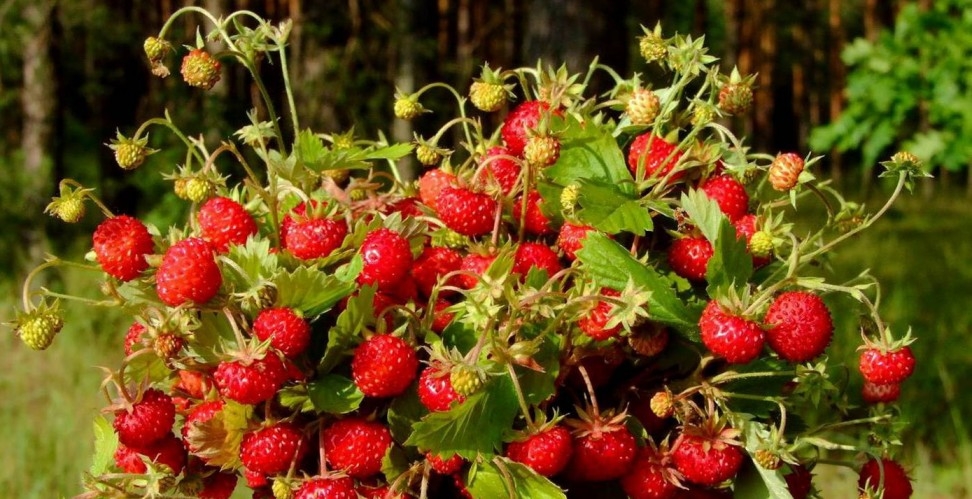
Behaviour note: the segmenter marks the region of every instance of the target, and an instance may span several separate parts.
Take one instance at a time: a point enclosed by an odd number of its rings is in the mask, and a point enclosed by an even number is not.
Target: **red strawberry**
[[[430,411],[435,412],[446,411],[450,409],[453,403],[462,403],[466,398],[454,390],[450,380],[450,370],[446,368],[439,362],[432,362],[428,367],[424,369],[419,377],[418,394],[420,402]]]
[[[479,282],[478,276],[482,276],[490,266],[496,259],[496,255],[485,255],[472,253],[464,256],[459,269],[465,273],[457,275],[457,282],[459,286],[464,289],[471,289],[476,286]]]
[[[143,341],[145,332],[147,331],[146,327],[142,324],[134,321],[127,331],[124,342],[124,347],[125,355],[129,356],[135,351],[144,347],[145,345]]]
[[[770,346],[782,359],[796,363],[810,361],[823,353],[831,340],[834,328],[829,310],[822,300],[815,294],[803,291],[793,291],[779,294],[770,306],[764,320],[767,325],[766,336]]]
[[[900,395],[901,387],[899,383],[885,384],[876,384],[865,381],[862,388],[862,397],[865,402],[870,404],[883,403],[889,403],[897,401]]]
[[[711,177],[701,184],[701,189],[707,196],[718,204],[721,211],[726,215],[730,222],[734,222],[748,213],[749,197],[744,186],[734,178],[728,175],[719,175]]]
[[[554,232],[550,219],[542,212],[540,205],[543,200],[538,191],[532,190],[527,195],[526,215],[523,217],[523,197],[519,196],[515,201],[513,207],[513,216],[518,222],[522,220],[523,226],[526,232],[533,235],[540,236],[551,234]]]
[[[522,440],[511,442],[506,449],[506,455],[509,459],[527,465],[539,474],[546,477],[552,477],[558,474],[567,466],[573,452],[573,440],[568,429],[563,426],[555,425],[533,434]]]
[[[523,242],[518,245],[514,257],[514,261],[512,269],[512,274],[519,274],[525,277],[531,269],[536,268],[546,271],[548,277],[551,277],[563,268],[557,255],[550,247],[544,244],[533,242]]]
[[[278,422],[245,434],[242,439],[240,446],[240,459],[247,470],[265,475],[285,474],[291,467],[292,462],[299,464],[307,450],[307,444],[300,428],[290,422]]]
[[[420,198],[414,197],[406,197],[394,202],[387,206],[383,213],[389,214],[394,213],[400,213],[403,219],[407,217],[418,217],[423,215],[423,213],[419,206]]]
[[[440,277],[460,269],[462,261],[462,255],[452,248],[427,246],[419,257],[413,262],[410,273],[420,292],[427,297],[431,296],[432,292]],[[457,278],[451,278],[447,281],[447,285],[458,286]],[[451,293],[443,291],[439,296],[447,296]]]
[[[434,211],[439,212],[438,207],[437,200],[442,190],[446,186],[452,186],[456,184],[456,178],[454,174],[435,168],[428,171],[419,178],[418,183],[419,196],[422,203],[429,207]]]
[[[705,280],[707,265],[714,252],[712,245],[708,240],[700,236],[690,236],[674,240],[668,250],[668,264],[676,274],[691,281],[700,282]]]
[[[175,420],[175,407],[170,396],[157,389],[149,389],[144,392],[139,400],[132,405],[130,409],[121,409],[116,411],[113,426],[121,443],[127,446],[135,448],[144,448],[149,446],[162,438],[171,431]]]
[[[327,218],[312,218],[292,223],[285,232],[282,227],[281,231],[286,234],[282,237],[283,245],[296,257],[302,260],[308,260],[325,257],[329,255],[341,246],[348,232],[347,224],[342,220]]]
[[[221,472],[215,472],[203,478],[203,487],[197,496],[200,499],[228,499],[232,496],[237,484],[238,478],[235,473]]]
[[[478,192],[462,187],[448,185],[443,187],[436,201],[439,217],[446,226],[460,234],[471,237],[488,233],[493,230],[497,201],[487,194]]]
[[[265,474],[243,468],[243,475],[246,481],[246,485],[253,490],[253,499],[262,499],[272,497],[272,493],[267,497],[266,492],[270,492],[269,490],[270,480]],[[263,494],[259,494],[262,490]]]
[[[415,350],[401,338],[385,334],[379,334],[371,337],[359,345],[354,353],[351,366],[354,383],[366,395],[372,397],[390,397],[402,394],[416,376],[418,361]]]
[[[144,257],[153,253],[154,245],[152,238],[144,224],[137,219],[124,215],[119,215],[105,220],[98,226],[93,234],[93,249],[99,264],[105,272],[114,277],[123,281],[129,281],[139,276],[149,265]]]
[[[675,150],[677,146],[649,132],[635,138],[630,147],[628,157],[628,165],[632,175],[637,176],[639,164],[644,164],[645,178],[657,177],[662,179],[674,169],[681,158],[683,152]],[[670,181],[675,182],[684,176],[683,171],[671,175]]]
[[[672,455],[674,464],[678,471],[690,482],[705,486],[714,486],[734,477],[740,469],[745,455],[739,447],[719,440],[698,435],[691,435],[683,433],[676,442]]]
[[[141,457],[136,451],[131,448],[119,443],[113,456],[114,458],[115,466],[122,470],[123,472],[133,474],[142,474],[146,472],[147,468]]]
[[[202,398],[212,385],[211,380],[207,374],[203,372],[180,369],[178,372],[179,379],[176,384],[175,388],[187,394],[193,398]]]
[[[577,321],[578,327],[588,336],[597,341],[602,341],[616,336],[621,330],[621,325],[618,324],[610,328],[605,327],[610,320],[614,305],[606,301],[598,301],[596,305],[586,314]],[[608,297],[619,297],[620,293],[614,289],[606,288],[601,288],[600,295]]]
[[[360,252],[363,262],[363,267],[357,278],[358,283],[364,285],[375,285],[379,290],[387,292],[392,290],[407,274],[413,262],[409,241],[400,234],[387,228],[379,228],[368,233],[361,244]]]
[[[248,237],[257,233],[258,228],[253,218],[240,203],[225,197],[214,197],[205,202],[199,209],[197,218],[203,238],[210,242],[220,252],[226,252],[230,245],[241,245],[245,243]]]
[[[434,303],[432,312],[434,316],[431,325],[432,331],[441,334],[449,325],[456,315],[453,312],[444,310],[451,306],[451,303],[439,297]]]
[[[174,475],[179,475],[185,467],[187,458],[186,451],[181,440],[170,433],[149,445],[144,447],[129,447],[120,443],[114,456],[116,464],[126,472],[139,474],[147,472],[147,468],[139,455],[144,456],[150,461],[162,465],[168,466]]]
[[[630,471],[620,479],[621,486],[630,499],[671,499],[675,497],[679,489],[672,479],[672,470],[663,464],[660,456],[653,450],[647,447],[640,452],[640,453]]]
[[[865,380],[871,383],[882,385],[900,383],[909,377],[914,371],[916,360],[909,346],[904,346],[895,350],[883,351],[878,348],[866,348],[861,352],[859,368]]]
[[[812,489],[812,474],[804,465],[791,465],[791,471],[784,475],[788,490],[794,499],[807,499]]]
[[[270,345],[279,350],[287,357],[292,358],[302,353],[310,343],[311,335],[311,328],[307,321],[292,308],[282,307],[261,310],[254,320],[252,328],[253,334],[261,341],[270,340]]]
[[[432,469],[438,473],[444,475],[451,475],[459,472],[465,462],[462,457],[457,454],[454,454],[446,460],[434,453],[428,452],[425,456]]]
[[[323,431],[322,443],[327,462],[332,468],[345,472],[351,477],[360,479],[369,477],[380,472],[383,458],[391,447],[393,443],[389,429],[381,423],[369,421],[358,417],[349,417],[335,422]]]
[[[757,226],[758,218],[753,214],[746,214],[736,220],[733,224],[736,230],[737,238],[744,238],[747,244],[747,252],[751,252],[750,247],[750,243],[754,235],[757,231]],[[759,268],[771,263],[771,257],[767,256],[759,256],[753,255],[752,258],[754,268]]]
[[[360,483],[355,491],[365,499],[404,499],[412,497],[410,496],[399,493],[392,493],[390,488],[387,484],[375,485],[375,486]]]
[[[765,339],[763,331],[757,323],[735,315],[723,309],[716,300],[712,300],[707,304],[700,318],[699,325],[703,344],[716,355],[723,358],[732,363],[748,363],[757,358],[762,351]]]
[[[557,245],[571,261],[576,260],[576,253],[582,246],[584,240],[591,231],[595,231],[594,227],[569,222],[565,222],[561,228],[556,241]]]
[[[213,247],[203,239],[192,237],[174,243],[165,253],[156,275],[156,288],[159,298],[166,304],[173,307],[187,303],[202,304],[208,302],[217,294],[222,283],[222,275],[216,262]]]
[[[505,118],[501,130],[501,134],[505,143],[511,154],[517,156],[521,155],[528,141],[532,131],[536,129],[544,113],[548,111],[555,115],[563,115],[560,110],[549,111],[550,107],[548,102],[533,100],[523,102],[513,109]]]
[[[637,443],[623,422],[623,418],[615,418],[610,421],[604,421],[597,415],[593,421],[585,422],[574,422],[573,426],[578,427],[575,431],[574,451],[564,472],[566,477],[573,481],[582,482],[593,482],[613,480],[625,475],[632,468],[637,452]]]
[[[479,187],[485,188],[491,185],[499,185],[502,195],[509,195],[515,187],[521,171],[521,165],[511,157],[517,156],[512,151],[505,147],[495,146],[487,150],[480,162],[482,168],[477,177]]]
[[[198,450],[190,443],[189,436],[190,431],[195,425],[207,422],[223,409],[225,403],[221,400],[217,399],[200,403],[193,408],[186,417],[181,431],[182,439],[186,442],[189,451],[195,454]]]
[[[222,396],[243,404],[257,404],[272,398],[287,379],[287,370],[278,356],[272,352],[268,352],[262,359],[226,361],[220,363],[214,373],[214,378],[219,392]]]
[[[860,472],[858,484],[858,490],[862,493],[866,491],[876,492],[883,488],[883,499],[909,499],[913,493],[911,480],[901,465],[895,461],[884,457],[879,461],[873,458],[864,464]]]
[[[460,474],[454,474],[452,476],[455,489],[459,496],[463,499],[474,499],[471,493],[469,492],[464,479]]]
[[[335,475],[333,476],[312,478],[303,483],[294,495],[294,499],[357,499],[358,495],[355,489],[353,480],[349,477],[341,475]]]

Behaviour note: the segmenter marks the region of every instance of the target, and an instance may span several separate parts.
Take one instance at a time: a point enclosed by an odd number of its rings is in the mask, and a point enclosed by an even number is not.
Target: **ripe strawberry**
[[[550,111],[550,104],[543,101],[534,100],[523,102],[513,109],[505,118],[501,128],[501,134],[506,145],[512,154],[518,156],[522,154],[530,136],[530,131],[536,129],[544,113],[550,112],[555,115],[563,115],[560,110]]]
[[[910,477],[900,464],[893,460],[884,457],[879,461],[873,458],[864,464],[860,472],[858,484],[858,490],[862,493],[861,497],[881,497],[879,496],[863,496],[867,492],[875,493],[883,488],[883,499],[909,499],[913,493]]]
[[[442,458],[437,454],[428,451],[425,456],[432,469],[438,473],[444,475],[451,475],[459,472],[465,462],[463,458],[457,454],[454,454],[447,459]]]
[[[497,256],[470,253],[463,258],[459,269],[465,273],[457,275],[457,282],[460,287],[464,289],[471,289],[476,286],[479,282],[478,276],[484,275],[486,271],[495,260]]]
[[[438,213],[438,207],[437,200],[442,190],[445,186],[456,185],[456,179],[455,175],[439,168],[435,168],[427,171],[419,178],[418,183],[419,197],[422,203]]]
[[[644,165],[645,179],[654,177],[663,178],[671,172],[677,165],[682,156],[682,152],[675,149],[677,145],[668,142],[660,137],[648,132],[635,138],[630,147],[628,157],[628,167],[632,174],[636,176],[640,163]],[[685,175],[682,171],[671,175],[670,182],[677,181]]]
[[[347,224],[342,220],[327,218],[310,218],[299,222],[294,222],[287,227],[286,220],[281,228],[283,244],[294,256],[302,260],[309,260],[328,256],[342,245],[348,231]]]
[[[413,262],[409,241],[400,234],[387,228],[379,228],[368,233],[361,244],[360,252],[363,262],[363,267],[357,278],[358,283],[364,285],[375,285],[379,290],[387,292],[392,290],[407,274]]]
[[[208,302],[217,294],[222,283],[222,275],[216,262],[213,247],[203,239],[192,237],[174,243],[165,253],[156,275],[156,288],[159,298],[166,304],[173,307],[187,303],[202,304]]]
[[[793,499],[807,499],[812,489],[812,474],[804,465],[790,465],[791,471],[784,476],[788,489]]]
[[[368,397],[390,397],[399,395],[408,387],[416,376],[418,361],[415,350],[401,338],[385,334],[379,334],[371,337],[359,345],[354,353],[351,366],[354,383]]]
[[[134,403],[129,409],[120,409],[116,411],[113,426],[121,443],[127,446],[137,448],[145,448],[156,442],[170,432],[175,421],[175,407],[170,396],[160,390],[152,388],[145,391],[139,400]]]
[[[433,319],[431,325],[432,331],[441,334],[451,323],[455,317],[455,312],[445,310],[452,304],[442,298],[437,298],[433,306],[432,315],[433,313]]]
[[[543,200],[538,191],[532,190],[527,195],[525,217],[523,214],[523,199],[522,195],[515,200],[513,206],[513,213],[514,219],[518,222],[522,221],[523,227],[528,234],[539,236],[545,236],[554,232],[550,219],[541,210],[540,205]]]
[[[455,489],[459,496],[463,499],[474,499],[471,493],[469,492],[464,479],[460,474],[454,474],[452,476]]]
[[[418,396],[421,403],[431,412],[448,411],[454,403],[461,403],[466,399],[453,389],[450,379],[450,370],[446,368],[439,362],[433,362],[423,370],[419,377],[418,388]]]
[[[181,67],[181,73],[185,82],[191,86],[202,88],[204,90],[209,90],[218,82],[221,76],[221,64],[207,52],[202,49],[197,48],[190,51],[183,59]]]
[[[437,211],[441,220],[447,227],[462,235],[473,237],[491,232],[493,228],[497,205],[497,201],[487,194],[477,192],[461,187],[448,185],[443,187],[436,201]]]
[[[781,191],[788,191],[795,187],[805,166],[803,158],[794,153],[781,153],[776,156],[770,166],[768,176],[770,182],[774,189]]]
[[[235,473],[221,472],[215,472],[203,478],[203,485],[197,497],[200,499],[228,499],[232,496],[237,484],[238,478]]]
[[[261,310],[253,321],[252,333],[261,341],[270,340],[270,345],[279,350],[287,357],[292,358],[301,354],[309,345],[311,337],[311,328],[307,321],[292,308],[282,307]]]
[[[120,443],[114,455],[116,465],[128,473],[141,474],[147,472],[147,467],[140,456],[144,456],[150,461],[159,465],[165,465],[171,470],[173,475],[179,475],[185,467],[187,459],[186,450],[181,440],[170,433],[149,445],[144,447],[130,447]]]
[[[862,388],[862,397],[865,402],[870,404],[883,403],[891,403],[897,401],[900,395],[901,387],[899,383],[885,384],[876,384],[865,381]]]
[[[212,386],[212,381],[207,373],[193,370],[179,369],[178,374],[179,378],[174,387],[175,390],[180,391],[186,394],[190,397],[200,399],[207,393]]]
[[[454,249],[444,247],[426,246],[419,257],[413,263],[410,270],[411,276],[421,293],[427,297],[431,296],[434,288],[442,276],[460,269],[462,261],[462,255]],[[454,276],[446,281],[447,285],[455,286],[459,284]],[[447,296],[451,293],[442,291],[439,296]]]
[[[597,230],[590,226],[569,222],[565,222],[560,229],[556,242],[557,245],[571,261],[576,260],[576,252],[582,248],[584,240],[590,232]]]
[[[262,359],[226,361],[221,362],[215,370],[214,377],[220,395],[243,404],[255,405],[272,398],[287,379],[287,371],[279,357],[274,352],[268,352]]]
[[[153,253],[154,245],[152,238],[144,224],[137,219],[124,215],[119,215],[105,220],[98,226],[93,234],[93,249],[99,264],[105,272],[114,277],[123,281],[129,281],[139,276],[149,265],[144,257]]]
[[[506,455],[509,459],[527,465],[539,474],[546,477],[553,477],[562,471],[567,465],[573,453],[573,440],[569,431],[565,426],[555,425],[528,436],[524,439],[509,443],[506,449]]]
[[[718,302],[712,300],[706,306],[700,318],[699,325],[703,344],[716,355],[724,358],[731,363],[748,363],[757,358],[762,351],[765,339],[763,331],[757,323],[735,315],[723,309]]]
[[[740,469],[745,455],[739,447],[720,440],[698,435],[683,434],[677,440],[672,453],[674,465],[687,481],[704,486],[714,486],[734,477]]]
[[[332,476],[312,478],[304,482],[294,495],[294,499],[357,499],[358,495],[355,490],[353,478],[341,475],[334,475]]]
[[[730,222],[734,222],[746,214],[748,210],[749,198],[744,186],[734,178],[724,174],[711,177],[701,184],[701,189],[707,196],[718,204],[721,211],[726,215]]]
[[[373,485],[359,483],[357,489],[356,488],[357,493],[365,499],[405,499],[410,498],[413,496],[399,493],[392,493],[389,485],[385,484]]]
[[[614,305],[606,301],[600,301],[587,313],[576,322],[582,332],[596,341],[603,341],[618,335],[622,328],[620,324],[615,325],[609,328],[605,327],[610,320]],[[620,293],[614,289],[608,288],[601,288],[600,295],[608,297],[619,297]]]
[[[144,336],[147,330],[145,326],[138,322],[133,322],[127,331],[124,342],[124,347],[125,355],[128,356],[145,346],[144,340]]]
[[[555,137],[548,135],[537,135],[529,137],[522,153],[525,160],[529,165],[540,168],[551,166],[559,159],[561,146],[560,141]]]
[[[794,363],[807,362],[821,355],[831,341],[834,328],[829,310],[822,300],[815,294],[803,291],[791,291],[779,294],[768,309],[764,322],[767,326],[766,333],[767,341],[772,349],[783,359]]]
[[[772,251],[772,236],[766,232],[757,230],[758,218],[753,214],[746,214],[736,220],[733,224],[736,230],[737,238],[744,238],[747,244],[747,252],[751,253],[754,268],[760,268],[770,263],[771,259],[769,256]],[[753,237],[756,237],[755,243]]]
[[[247,433],[243,436],[240,446],[240,459],[247,470],[265,475],[285,474],[291,467],[292,462],[299,464],[307,450],[307,445],[302,430],[291,422],[278,422]]]
[[[707,265],[714,252],[712,244],[702,236],[690,236],[674,240],[668,250],[668,264],[677,275],[694,282],[700,282],[705,281]]]
[[[190,443],[189,434],[192,429],[195,425],[207,422],[222,410],[225,404],[222,400],[217,399],[200,403],[192,408],[186,417],[181,432],[182,438],[185,441],[190,452],[195,454],[198,450]]]
[[[522,242],[517,247],[514,257],[514,261],[512,269],[512,274],[519,274],[524,277],[528,274],[531,269],[536,268],[546,271],[548,278],[559,272],[563,268],[557,255],[550,247],[544,244],[535,242]]]
[[[369,477],[380,472],[383,458],[391,447],[393,443],[389,429],[381,423],[369,421],[359,417],[349,417],[335,422],[323,431],[322,443],[327,462],[333,469],[342,471],[354,478],[361,479]]]
[[[672,476],[673,470],[663,464],[661,456],[649,447],[645,447],[639,454],[630,471],[620,479],[621,486],[630,499],[673,499],[679,490]]]
[[[501,146],[495,146],[488,149],[480,161],[482,171],[477,175],[478,185],[484,189],[491,185],[499,185],[502,195],[508,195],[514,190],[521,173],[521,165],[511,157],[516,157],[508,148]]]
[[[146,472],[147,468],[140,455],[133,449],[123,444],[119,443],[113,455],[116,467],[126,473],[135,474],[142,474]]]
[[[566,477],[573,481],[582,482],[593,482],[613,480],[624,476],[631,469],[637,454],[637,442],[624,424],[623,415],[607,421],[596,415],[593,421],[571,422],[575,427],[573,453],[564,472]]]
[[[420,201],[418,197],[411,196],[409,197],[405,197],[388,205],[382,212],[387,214],[400,213],[403,219],[409,217],[418,217],[424,215],[419,205]]]
[[[866,348],[861,352],[859,368],[865,380],[871,383],[883,385],[901,383],[910,376],[914,371],[916,360],[909,346],[904,346],[895,350],[887,351],[872,347]]]
[[[220,253],[225,253],[231,245],[241,245],[245,243],[248,237],[257,233],[258,229],[256,223],[253,218],[240,203],[225,197],[214,197],[205,202],[199,209],[197,218],[203,238],[210,242]]]

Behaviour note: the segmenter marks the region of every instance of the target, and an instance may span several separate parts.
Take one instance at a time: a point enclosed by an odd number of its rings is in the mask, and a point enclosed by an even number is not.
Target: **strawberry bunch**
[[[110,213],[89,189],[62,183],[62,198],[96,202],[106,216],[92,236],[94,271],[110,301],[131,313],[121,365],[105,379],[109,399],[99,448],[115,448],[114,462],[98,462],[85,478],[86,497],[229,497],[235,487],[251,488],[255,497],[588,497],[677,498],[763,491],[775,497],[809,497],[816,460],[855,460],[859,451],[875,456],[861,471],[861,493],[908,498],[911,481],[891,456],[896,438],[892,404],[915,369],[910,333],[896,338],[874,305],[872,279],[836,284],[809,272],[840,242],[873,223],[842,224],[853,205],[830,191],[828,223],[808,235],[794,234],[787,209],[822,196],[809,169],[819,159],[753,154],[714,120],[745,111],[751,79],[723,75],[697,39],[662,36],[658,27],[641,41],[648,62],[671,74],[671,86],[652,89],[635,77],[596,97],[565,70],[490,69],[472,83],[469,112],[499,112],[513,98],[500,128],[488,131],[476,119],[451,120],[466,140],[440,146],[445,127],[431,139],[405,145],[303,131],[286,138],[276,123],[252,113],[250,123],[212,152],[201,141],[187,143],[187,164],[168,176],[191,212],[185,224],[162,231],[134,217]],[[863,311],[859,395],[844,397],[827,351],[835,332],[832,305],[847,297]],[[286,25],[239,30],[240,12],[218,20],[212,36],[252,68],[255,49],[283,53],[289,31]],[[59,330],[59,301],[28,291],[16,331],[30,345],[47,346]],[[199,46],[187,53],[182,72],[188,85],[207,90],[218,82],[221,63]],[[144,127],[112,144],[124,169],[151,163]],[[884,164],[901,188],[922,174],[917,159],[903,152]],[[393,110],[399,119],[418,119],[428,113],[419,99],[437,84],[398,97]],[[145,45],[154,72],[162,75],[171,44],[161,33]],[[231,152],[247,175],[237,178],[216,171],[216,155]],[[424,169],[415,183],[405,181],[398,167],[414,149]],[[686,93],[693,76],[720,86]],[[834,440],[868,442],[852,448]],[[54,257],[37,271],[63,263]]]

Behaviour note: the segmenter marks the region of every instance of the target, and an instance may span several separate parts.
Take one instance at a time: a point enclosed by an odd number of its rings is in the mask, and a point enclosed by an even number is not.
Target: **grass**
[[[852,276],[869,267],[882,284],[881,312],[897,333],[903,333],[910,324],[918,340],[913,346],[919,361],[917,372],[904,386],[900,407],[903,418],[912,424],[904,435],[905,444],[901,454],[916,480],[914,497],[936,499],[972,496],[972,445],[964,419],[972,413],[972,400],[963,396],[964,381],[972,376],[972,311],[969,305],[969,291],[972,287],[972,205],[967,198],[950,194],[926,198],[917,195],[903,197],[881,222],[868,231],[839,247],[830,264],[836,276]],[[0,371],[0,392],[5,393],[5,410],[0,412],[0,438],[6,451],[0,455],[0,487],[5,497],[46,498],[75,495],[80,489],[80,474],[89,466],[93,444],[91,421],[105,402],[98,389],[102,374],[93,366],[117,364],[127,322],[115,315],[91,312],[83,306],[68,306],[65,329],[46,353],[29,351],[11,334],[0,337],[4,370]],[[855,349],[860,340],[851,302],[838,304],[837,335],[830,354],[856,371]],[[815,482],[827,498],[854,496],[856,474],[850,469],[820,465]],[[10,321],[20,293],[9,283],[0,285],[0,321]],[[62,274],[60,284],[70,292],[90,288],[90,274],[68,271]],[[876,209],[881,200],[876,199],[868,204]]]

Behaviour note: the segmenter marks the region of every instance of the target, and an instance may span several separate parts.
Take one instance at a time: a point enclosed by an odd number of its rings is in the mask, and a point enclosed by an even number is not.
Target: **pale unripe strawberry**
[[[469,366],[458,365],[453,368],[450,374],[450,382],[456,393],[462,396],[467,397],[477,392],[483,386],[484,381],[477,370]]]
[[[656,34],[648,33],[644,36],[639,38],[639,52],[647,62],[652,62],[661,60],[667,56],[667,47],[663,38]]]
[[[537,167],[544,167],[552,165],[559,159],[561,145],[559,140],[553,137],[546,135],[539,135],[533,136],[528,139],[523,151],[524,158],[530,164]]]
[[[86,212],[86,208],[82,196],[70,196],[55,198],[48,206],[45,211],[67,223],[76,223],[82,219]]]
[[[651,90],[639,88],[634,91],[625,108],[625,111],[632,123],[638,125],[646,125],[652,123],[657,116],[660,108],[660,101],[657,95]]]
[[[501,84],[478,81],[472,83],[470,90],[470,100],[477,109],[487,112],[492,112],[498,110],[507,99],[508,93]]]
[[[15,331],[24,343],[33,350],[44,350],[52,344],[54,338],[63,326],[63,319],[53,311],[34,310],[19,320]]]
[[[753,460],[760,466],[769,470],[775,470],[781,467],[782,463],[778,455],[767,449],[759,449],[753,453]]]
[[[400,96],[397,97],[393,108],[394,114],[397,118],[405,120],[410,120],[415,118],[422,114],[425,110],[423,106],[419,103],[415,97],[411,96]]]
[[[772,235],[768,232],[764,231],[756,231],[753,235],[749,243],[749,250],[754,257],[762,258],[767,257],[772,253],[774,246]]]
[[[149,154],[155,152],[147,147],[148,140],[147,137],[137,138],[129,138],[124,136],[119,132],[116,138],[111,141],[109,148],[113,150],[116,162],[122,169],[129,170],[135,169],[143,163]]]
[[[730,82],[720,88],[718,96],[718,105],[719,109],[728,114],[733,115],[744,113],[749,110],[753,101],[753,92],[751,86],[746,82]]]
[[[221,74],[221,64],[207,52],[201,49],[193,49],[183,58],[181,69],[181,73],[185,82],[191,86],[197,87],[205,90],[209,90],[220,80]]]
[[[674,413],[675,408],[672,394],[667,391],[660,391],[655,393],[650,400],[650,407],[652,412],[658,417],[662,419],[670,418]]]
[[[800,176],[805,166],[804,161],[801,157],[793,153],[783,153],[776,156],[769,169],[769,180],[774,189],[781,191],[788,191],[797,185]]]
[[[166,40],[154,37],[147,37],[143,44],[143,49],[149,61],[155,63],[161,61],[169,52],[172,48],[171,44]]]
[[[416,158],[422,165],[429,166],[433,166],[439,163],[443,156],[433,147],[426,144],[420,144],[416,149]]]

